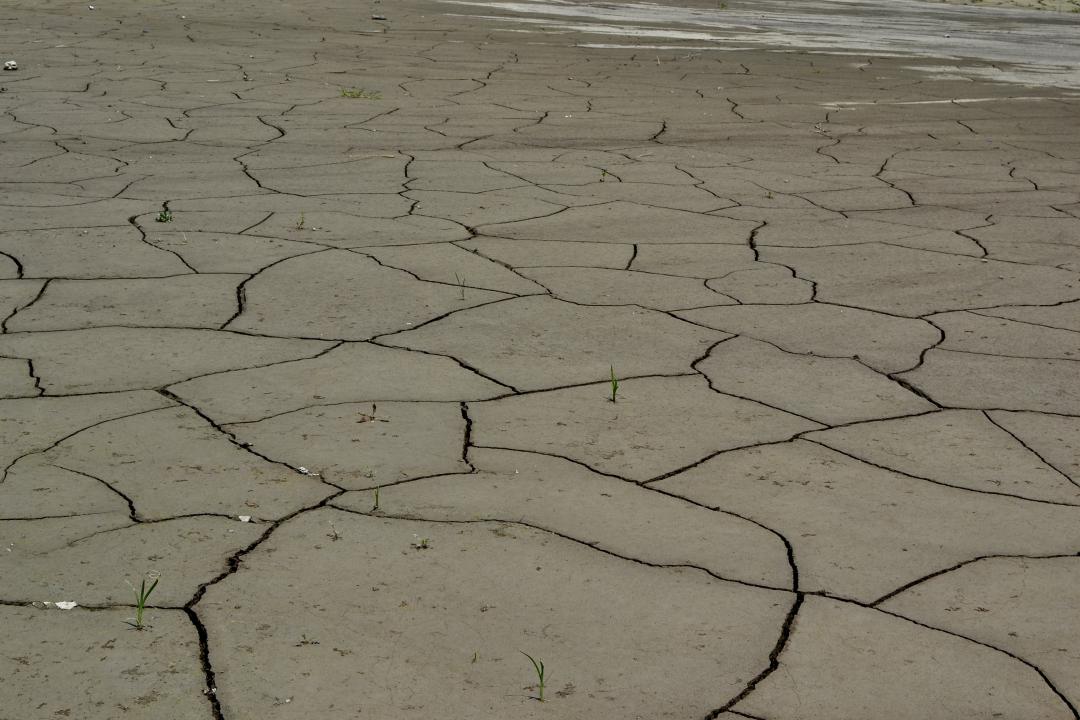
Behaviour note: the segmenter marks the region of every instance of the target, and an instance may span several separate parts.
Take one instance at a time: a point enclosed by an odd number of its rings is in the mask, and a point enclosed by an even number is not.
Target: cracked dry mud
[[[1079,96],[1066,91],[937,78],[911,70],[912,57],[580,47],[584,34],[508,32],[505,23],[454,16],[463,6],[416,0],[388,3],[109,2],[93,9],[56,0],[15,0],[1,9],[3,47],[21,66],[0,83],[0,720],[152,718],[629,718],[801,720],[1077,719],[1080,714],[1080,181]],[[149,570],[162,574],[142,633],[130,628],[133,585]],[[521,650],[545,661],[549,673],[544,704]]]

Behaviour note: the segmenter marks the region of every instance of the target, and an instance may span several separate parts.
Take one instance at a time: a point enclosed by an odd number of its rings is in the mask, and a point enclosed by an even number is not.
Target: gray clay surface
[[[274,2],[10,0],[0,11],[0,47],[19,67],[0,76],[0,720],[511,720],[1076,720],[1080,690],[1080,18],[1045,0],[1013,0],[1029,10],[894,0],[616,3],[395,0]],[[148,574],[160,579],[137,630],[135,589]],[[522,652],[545,662],[544,703],[532,665]]]

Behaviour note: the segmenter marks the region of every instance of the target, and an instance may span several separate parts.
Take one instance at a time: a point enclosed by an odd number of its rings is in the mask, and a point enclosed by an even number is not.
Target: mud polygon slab
[[[131,500],[140,519],[155,520],[189,514],[208,513],[274,520],[332,494],[333,488],[283,466],[269,462],[240,448],[188,407],[164,409],[100,424],[66,440],[44,453],[43,458],[59,467],[99,478]]]
[[[1049,465],[1072,479],[1075,483],[1080,483],[1080,418],[1066,416],[1024,412],[990,411],[988,415],[992,420],[1021,441]]]
[[[691,364],[712,344],[726,335],[676,320],[656,311],[630,307],[583,307],[545,297],[528,297],[459,312],[417,330],[384,338],[388,344],[454,356],[501,382],[523,390],[599,381],[608,377],[613,364],[621,376],[689,372]]]
[[[629,379],[620,382],[616,402],[610,400],[610,386],[595,384],[505,398],[471,405],[474,445],[515,449],[567,457],[598,471],[640,482],[683,468],[721,450],[757,443],[785,440],[801,432],[820,427],[815,423],[759,404],[714,392],[700,376]]]
[[[0,317],[10,320],[10,316],[14,314],[16,310],[27,305],[37,297],[45,281],[35,280],[25,280],[11,279],[0,281]]]
[[[33,236],[54,239],[58,237],[76,238],[85,228],[89,237],[95,237],[94,229],[106,229],[112,233],[121,228],[133,230],[127,223],[128,219],[141,213],[158,212],[160,204],[150,202],[121,199],[104,199],[72,204],[68,203],[59,206],[22,204],[6,206],[0,205],[0,226],[9,231],[43,231],[43,234]],[[5,237],[0,249],[15,236],[13,232]]]
[[[64,548],[89,537],[104,534],[133,526],[133,521],[127,511],[50,517],[19,518],[0,521],[0,544],[5,550],[6,569],[24,565],[33,559]]]
[[[642,244],[637,246],[637,251],[629,268],[633,270],[706,279],[711,278],[719,278],[735,272],[762,267],[754,260],[754,252],[750,247],[731,245],[703,244]]]
[[[263,367],[211,375],[173,386],[170,390],[184,400],[190,402],[221,424],[256,420],[307,407],[335,403],[370,401],[459,401],[485,399],[506,393],[509,389],[464,368],[452,359],[423,353],[362,343],[345,343],[317,357]]]
[[[565,205],[549,202],[509,191],[493,191],[478,193],[419,190],[410,190],[404,195],[416,203],[414,214],[451,221],[470,228],[483,226],[504,227],[495,223],[513,223],[556,214],[565,209]],[[494,231],[487,234],[498,235],[503,234]]]
[[[734,298],[741,303],[754,304],[789,304],[808,303],[813,299],[814,287],[812,283],[795,277],[791,269],[775,266],[764,265],[758,268],[736,271],[724,277],[708,281],[706,287]]]
[[[632,712],[655,717],[698,717],[733,697],[765,664],[792,596],[719,581],[697,570],[653,568],[609,555],[540,530],[497,523],[443,524],[362,516],[322,509],[288,522],[245,559],[245,571],[212,587],[198,606],[208,628],[222,710],[231,714],[242,708],[269,718],[282,718],[296,706],[320,715],[345,707],[382,717],[421,718],[436,711],[462,717],[481,711],[489,717],[621,718]],[[535,703],[531,663],[515,650],[520,646],[548,665],[548,703]],[[352,620],[346,624],[312,607],[349,607]],[[313,579],[298,583],[288,580],[299,567]],[[418,537],[428,540],[426,549],[414,549]],[[543,631],[535,625],[538,615],[546,618]],[[460,663],[460,674],[445,670]],[[611,632],[629,626],[635,632]]]
[[[169,219],[165,220],[158,209],[133,219],[138,229],[145,233],[167,230],[171,232],[216,232],[236,234],[259,225],[267,219],[270,213],[266,208],[276,196],[269,194],[258,194],[259,208],[244,207],[252,204],[250,198],[209,199],[179,200],[171,203]]]
[[[21,277],[21,267],[12,256],[5,254],[0,254],[0,279],[6,280],[13,279],[17,279]]]
[[[996,717],[1017,720],[1036,717],[1057,720],[1072,717],[1072,713],[1035,670],[996,650],[870,609],[825,598],[808,597],[803,604],[777,670],[764,679],[749,696],[734,707],[737,711],[777,720],[859,720],[876,717],[904,720],[952,720],[959,717]]]
[[[21,550],[7,555],[6,561],[4,599],[15,603],[48,600],[72,600],[84,605],[131,604],[132,592],[127,583],[138,584],[145,572],[159,572],[162,579],[153,596],[154,605],[179,606],[191,599],[199,586],[212,580],[224,570],[229,557],[255,541],[267,529],[263,525],[216,517],[189,517],[152,523],[131,524],[87,532],[51,547],[44,543],[55,535],[58,521],[17,521],[17,525],[27,535]],[[65,518],[62,523],[69,526],[72,520]]]
[[[989,308],[978,312],[989,316],[1006,318],[1023,322],[1080,332],[1080,301],[1073,301],[1045,307],[1036,306],[1000,307]]]
[[[352,161],[302,167],[271,169],[259,169],[252,171],[262,186],[281,193],[297,195],[314,195],[338,193],[395,193],[404,189],[406,157],[401,156],[388,157],[369,157]]]
[[[227,322],[237,310],[236,288],[246,277],[242,275],[200,275],[190,274],[169,278],[77,280],[52,280],[38,301],[20,312],[7,323],[9,331],[67,330],[106,326],[122,326],[216,328]]]
[[[746,336],[771,343],[788,352],[833,357],[850,357],[857,358],[883,372],[897,372],[917,365],[922,351],[939,341],[940,334],[933,326],[922,320],[901,318],[865,310],[821,303],[796,305],[721,307],[682,311],[679,316],[723,331]]]
[[[474,161],[437,161],[424,160],[411,162],[408,167],[408,187],[412,190],[446,190],[476,193],[492,190],[513,188],[528,184],[521,179],[489,167],[485,163]]]
[[[0,485],[0,516],[4,519],[20,519],[80,515],[96,515],[108,513],[125,515],[129,512],[125,499],[97,479],[55,466],[41,454],[35,454],[22,459],[12,465]]]
[[[265,270],[245,285],[246,303],[243,312],[229,324],[231,329],[281,336],[308,337],[348,340],[362,340],[418,325],[450,312],[506,297],[503,293],[472,289],[462,299],[453,285],[424,282],[403,271],[381,265],[371,258],[347,251],[334,250],[285,260]]]
[[[928,319],[944,331],[944,339],[939,347],[944,350],[952,350],[993,355],[1041,358],[1080,359],[1080,333],[987,316],[980,313],[959,312],[934,315]]]
[[[419,216],[373,217],[360,215],[362,208],[357,208],[357,214],[304,209],[305,205],[301,205],[291,213],[278,212],[252,230],[251,234],[272,236],[299,242],[311,243],[340,248],[351,248],[408,245],[461,240],[470,236],[462,225],[441,218]]]
[[[171,405],[170,401],[157,393],[146,391],[65,397],[49,397],[0,400],[0,462],[6,467],[23,454],[42,451],[64,438],[85,428],[110,419],[153,410]]]
[[[988,554],[1050,554],[1070,552],[1080,538],[1080,528],[1074,530],[1080,509],[942,486],[875,467],[805,440],[727,452],[683,473],[655,483],[657,487],[697,502],[741,515],[783,534],[792,544],[802,587],[868,603],[920,578],[960,562]]]
[[[518,270],[521,274],[543,285],[557,298],[585,305],[636,305],[662,311],[709,305],[734,304],[734,300],[708,288],[705,283],[697,279],[623,270],[596,268],[539,267]]]
[[[514,267],[555,266],[570,266],[618,268],[625,268],[634,256],[633,246],[608,243],[593,243],[520,240],[486,237],[479,237],[459,243],[461,247],[479,252],[483,256]]]
[[[719,344],[698,366],[715,390],[756,401],[828,425],[833,425],[929,411],[936,408],[933,404],[907,390],[887,377],[851,359],[819,357],[785,352],[768,343],[740,337]]]
[[[858,213],[855,217],[860,220],[871,220],[909,227],[950,230],[970,229],[986,225],[986,215],[972,211],[929,205],[920,205],[914,207]]]
[[[587,193],[567,192],[561,187],[553,186],[545,187],[539,186],[525,185],[519,187],[499,191],[500,196],[522,200],[530,200],[546,202],[552,205],[565,208],[572,207],[582,207],[600,205],[610,201],[606,198]],[[571,192],[577,188],[570,188]]]
[[[1076,202],[1077,192],[1066,192],[1027,190],[1019,192],[980,192],[967,194],[949,193],[939,193],[926,196],[916,194],[916,199],[921,202],[931,202],[938,205],[950,205],[957,208],[974,210],[997,216],[1009,215],[1052,218],[1066,217],[1058,207]]]
[[[1047,243],[1080,246],[1080,218],[1043,218],[1002,215],[993,218],[993,223],[987,226],[972,229],[967,233],[980,240],[991,243],[1021,241],[1028,243]]]
[[[946,410],[913,417],[866,423],[808,434],[807,438],[868,462],[912,475],[932,479],[944,484],[1053,502],[1080,504],[1080,488],[1048,464],[985,414],[976,411]]]
[[[1075,299],[1080,295],[1080,283],[1075,274],[1063,270],[990,261],[878,244],[839,248],[827,247],[809,249],[787,248],[761,248],[762,260],[781,263],[794,268],[799,276],[817,282],[817,299],[907,316],[1007,304],[1046,304]]]
[[[536,294],[545,292],[544,288],[499,264],[487,259],[480,254],[468,251],[449,242],[410,247],[366,248],[364,254],[375,258],[382,264],[404,270],[424,280],[456,285],[467,293],[473,288],[479,288],[514,294]]]
[[[745,244],[757,223],[689,212],[651,207],[619,201],[606,204],[570,209],[549,217],[486,225],[483,229],[484,234],[515,239],[550,240],[620,243],[630,242],[653,243],[712,243]]]
[[[706,190],[686,184],[662,184],[657,177],[654,182],[612,182],[602,181],[580,186],[546,185],[549,190],[574,197],[593,198],[604,202],[617,201],[637,204],[643,206],[702,213],[713,211],[733,206],[734,201],[719,198]],[[689,182],[689,177],[683,176]]]
[[[18,259],[23,268],[23,276],[30,278],[44,277],[88,278],[109,277],[159,277],[192,272],[178,257],[166,251],[142,242],[138,230],[128,225],[111,227],[70,228],[4,232],[0,234],[0,251]]]
[[[258,452],[296,467],[303,466],[341,487],[359,489],[431,475],[464,472],[469,469],[462,458],[466,425],[459,403],[416,402],[412,403],[384,402],[380,403],[349,403],[308,408],[278,415],[258,422],[227,425],[226,429]]]
[[[530,183],[542,185],[585,185],[600,180],[606,171],[602,168],[583,164],[561,162],[507,161],[488,163],[489,166],[509,174],[520,177]]]
[[[1060,360],[1005,357],[935,349],[926,354],[924,362],[919,368],[903,374],[903,378],[944,406],[986,409],[1025,410],[1080,415],[1080,363],[1075,360]]]
[[[0,354],[32,358],[46,394],[63,394],[114,391],[158,387],[203,374],[288,360],[313,355],[330,346],[319,341],[253,337],[233,333],[205,330],[153,328],[93,328],[81,330],[10,334],[0,337]]]
[[[1075,705],[1080,696],[1077,651],[1080,646],[1080,635],[1074,621],[1077,609],[1076,585],[1080,578],[1080,561],[1076,557],[1050,558],[984,558],[928,580],[882,603],[883,609],[927,625],[960,635],[1008,652],[1041,669],[1052,683]]]
[[[1080,273],[1080,246],[1063,243],[1021,242],[982,240],[979,242],[986,248],[987,256],[992,259],[1059,268]]]
[[[36,385],[35,380],[30,374],[30,366],[26,360],[14,358],[0,358],[0,399],[31,397],[39,395],[40,391]]]
[[[179,255],[190,265],[200,272],[253,273],[273,263],[285,258],[320,250],[322,246],[274,238],[252,237],[238,234],[201,232],[171,232],[149,233],[146,240],[155,246]]]
[[[886,187],[865,187],[831,191],[811,192],[803,192],[800,196],[824,208],[840,212],[879,210],[910,207],[912,203],[911,198],[904,192]]]
[[[631,557],[655,564],[697,566],[726,579],[778,587],[790,587],[791,572],[782,540],[767,530],[740,518],[712,510],[591,471],[569,460],[530,453],[472,448],[468,456],[479,472],[423,479],[382,489],[379,510],[386,515],[443,521],[496,520],[540,527],[625,557]],[[373,507],[370,493],[348,493],[334,500],[333,505],[365,512]]]
[[[153,627],[140,633],[124,623],[134,614],[127,608],[100,610],[23,607],[1,607],[0,618],[6,630],[0,641],[0,669],[7,681],[0,688],[0,704],[7,713],[19,708],[24,717],[70,717],[88,720],[110,720],[120,716],[134,720],[151,720],[166,715],[177,720],[202,720],[210,713],[196,630],[182,611],[150,609],[146,614]]]

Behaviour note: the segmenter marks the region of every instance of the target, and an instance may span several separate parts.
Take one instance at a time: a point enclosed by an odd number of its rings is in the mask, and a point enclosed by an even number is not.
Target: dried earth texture
[[[11,0],[0,9],[0,48],[20,65],[0,80],[0,719],[625,720],[1077,720],[1080,694],[1080,93],[917,71],[942,59],[756,49],[701,54],[685,37],[604,48],[605,35],[479,16],[499,9],[425,0],[264,2]],[[133,589],[148,572],[160,576],[138,631]],[[546,664],[543,688],[524,652]]]

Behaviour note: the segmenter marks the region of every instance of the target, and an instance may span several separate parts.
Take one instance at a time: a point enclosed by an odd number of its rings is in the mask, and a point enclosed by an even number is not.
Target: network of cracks
[[[21,25],[2,31],[21,67],[0,79],[0,373],[1,715],[32,718],[286,718],[528,717],[593,718],[1078,718],[1080,556],[1080,143],[1073,132],[1080,100],[1051,90],[1019,101],[1015,87],[918,76],[900,59],[757,52],[732,54],[576,48],[564,37],[465,27],[423,4],[357,9],[120,2],[87,15],[51,2],[15,5]],[[149,570],[160,576],[142,632],[130,628],[133,585]],[[544,703],[521,651],[544,659],[550,676]]]

